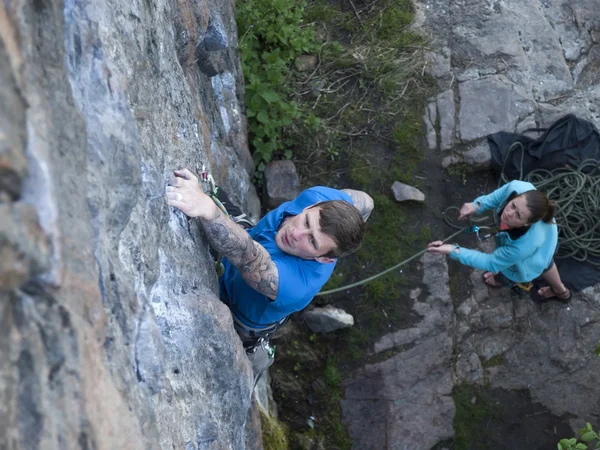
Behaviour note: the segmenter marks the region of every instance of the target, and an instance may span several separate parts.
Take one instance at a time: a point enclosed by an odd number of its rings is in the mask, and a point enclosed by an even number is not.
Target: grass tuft
[[[263,446],[264,450],[286,450],[290,447],[288,446],[287,431],[285,425],[280,422],[276,419],[268,415],[259,408],[261,421]]]

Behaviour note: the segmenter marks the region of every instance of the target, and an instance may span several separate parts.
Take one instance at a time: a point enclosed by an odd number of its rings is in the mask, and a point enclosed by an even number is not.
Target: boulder
[[[295,63],[295,69],[300,72],[312,72],[316,67],[318,63],[318,59],[316,55],[301,55],[296,58]]]
[[[392,186],[392,190],[395,200],[399,202],[408,201],[425,202],[425,195],[418,189],[405,184],[398,181],[395,181]]]
[[[326,333],[353,326],[354,324],[354,320],[353,316],[345,312],[344,310],[328,305],[322,308],[318,307],[304,313],[303,317],[309,327],[313,332],[320,333]]]
[[[291,201],[300,193],[299,184],[299,180],[294,163],[288,160],[271,161],[266,167],[264,171],[264,190],[265,202],[268,208],[272,209],[276,208],[286,201]]]

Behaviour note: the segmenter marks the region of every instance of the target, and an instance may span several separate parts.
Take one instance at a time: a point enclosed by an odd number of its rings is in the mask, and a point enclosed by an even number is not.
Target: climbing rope
[[[339,292],[359,286],[365,284],[378,278],[388,273],[397,269],[427,252],[427,249],[424,249],[413,255],[407,259],[379,273],[368,278],[362,280],[342,287],[320,292],[315,295],[318,296],[322,296],[331,294]],[[452,239],[461,233],[466,232],[476,232],[472,227],[465,227],[454,233],[441,242],[446,242]]]
[[[499,185],[509,182],[503,171],[512,151],[521,151],[519,171],[519,178],[532,183],[539,190],[545,191],[548,198],[555,201],[557,206],[557,214],[555,219],[559,227],[559,246],[556,259],[571,257],[579,261],[585,261],[590,264],[600,265],[600,161],[594,160],[585,160],[576,168],[560,168],[550,171],[542,169],[535,170],[523,177],[523,164],[525,152],[524,144],[515,141],[509,148],[506,155],[500,178]]]
[[[495,234],[495,227],[483,225],[489,218],[485,217],[481,218],[469,217],[470,225],[466,227],[465,226],[454,223],[449,212],[454,210],[460,212],[459,207],[451,206],[444,211],[444,220],[449,226],[459,230],[443,240],[444,243],[452,239],[462,233],[474,233],[479,240],[485,240]],[[368,283],[397,269],[427,252],[427,249],[424,249],[395,265],[385,270],[370,277],[348,285],[333,289],[317,293],[316,296],[323,296],[339,292],[359,286]],[[488,230],[488,234],[481,236],[479,232],[483,230]]]
[[[525,178],[540,190],[545,190],[548,198],[555,201],[557,206],[557,214],[555,218],[559,227],[559,247],[556,257],[557,259],[570,257],[596,265],[600,265],[600,162],[593,160],[585,160],[577,169],[563,168],[550,171],[541,169],[530,172]],[[446,242],[463,232],[474,232],[480,240],[487,239],[496,233],[496,226],[483,225],[491,220],[487,217],[470,218],[471,225],[467,227],[453,223],[449,213],[453,211],[460,211],[458,207],[450,206],[445,210],[444,219],[448,225],[459,230],[444,240]],[[339,288],[318,292],[317,296],[329,295],[362,285],[374,280],[404,265],[425,253],[425,249],[398,264],[368,278]],[[515,142],[508,150],[500,178],[499,187],[509,181],[503,173],[511,152],[517,149],[521,149],[520,170],[520,179],[523,179],[524,146],[519,142]],[[488,234],[482,237],[478,233],[482,230],[489,230]],[[522,286],[526,291],[528,286]]]

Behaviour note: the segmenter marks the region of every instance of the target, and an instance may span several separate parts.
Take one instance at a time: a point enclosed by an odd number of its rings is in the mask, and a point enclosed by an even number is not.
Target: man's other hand
[[[209,220],[215,217],[217,207],[210,197],[204,193],[195,175],[187,169],[175,170],[173,175],[170,179],[166,189],[166,197],[168,205],[176,207],[189,217],[198,217],[202,219]]]

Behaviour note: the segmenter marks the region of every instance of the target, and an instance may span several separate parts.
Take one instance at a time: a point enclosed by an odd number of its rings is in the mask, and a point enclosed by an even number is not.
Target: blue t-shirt
[[[277,298],[272,300],[248,286],[236,268],[227,259],[223,258],[225,270],[219,280],[221,300],[228,304],[237,319],[249,326],[259,328],[275,323],[292,313],[304,309],[328,280],[334,269],[335,263],[322,263],[297,257],[284,252],[276,244],[275,237],[283,219],[288,216],[294,216],[300,213],[307,207],[319,202],[331,200],[343,200],[353,204],[349,195],[339,190],[320,186],[305,190],[294,200],[283,204],[263,217],[255,227],[247,230],[253,239],[265,248],[278,268],[279,285]]]

